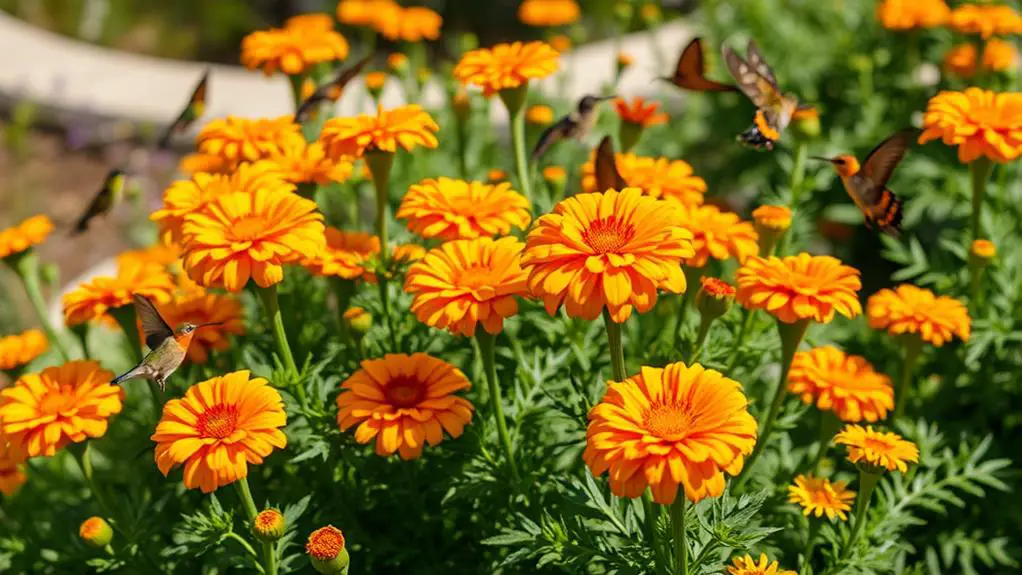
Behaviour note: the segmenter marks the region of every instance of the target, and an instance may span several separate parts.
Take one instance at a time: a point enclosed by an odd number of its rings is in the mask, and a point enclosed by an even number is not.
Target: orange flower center
[[[261,237],[270,224],[261,216],[257,215],[253,215],[240,220],[232,225],[231,230],[231,234],[234,239],[243,240],[254,240]]]
[[[425,391],[424,387],[417,379],[405,376],[406,377],[398,377],[390,381],[386,388],[386,395],[388,402],[397,407],[402,408],[412,407],[418,404],[425,396]]]
[[[265,532],[275,529],[281,526],[283,521],[283,518],[279,511],[272,509],[268,509],[260,512],[256,518],[256,529]]]
[[[475,290],[485,286],[491,286],[495,283],[492,278],[492,270],[487,266],[480,264],[465,269],[458,274],[457,279],[457,285],[464,288]]]
[[[648,432],[664,440],[677,440],[691,428],[691,418],[684,406],[673,403],[655,403],[643,414],[643,424]]]
[[[67,386],[62,386],[60,390],[51,391],[45,394],[39,404],[39,411],[45,415],[56,415],[72,409],[76,404],[74,392]]]
[[[197,426],[200,436],[204,438],[213,438],[222,439],[231,435],[236,430],[238,418],[238,411],[236,406],[216,405],[203,413],[199,416]]]
[[[879,453],[885,453],[892,450],[893,446],[887,442],[881,439],[867,437],[863,443],[863,449]]]
[[[101,519],[94,517],[85,521],[80,527],[80,536],[85,539],[90,539],[94,538],[99,534],[103,527],[103,523]]]
[[[581,233],[583,241],[596,252],[602,254],[616,252],[626,245],[635,236],[635,227],[625,222],[617,220],[616,215],[595,220]]]
[[[317,559],[324,560],[331,560],[338,556],[344,548],[345,542],[343,535],[340,531],[335,528],[328,527],[319,529],[312,534],[309,539],[306,546],[306,550],[309,555]]]

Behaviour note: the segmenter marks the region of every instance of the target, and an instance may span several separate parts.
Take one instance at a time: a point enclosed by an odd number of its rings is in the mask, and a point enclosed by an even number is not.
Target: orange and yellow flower
[[[510,187],[510,183],[491,184],[440,177],[436,179],[427,179],[411,186],[404,197],[396,214],[396,218],[408,220],[408,229],[426,239],[439,238],[443,240],[466,239],[510,234],[512,228],[525,229],[531,221],[528,200]]]
[[[187,215],[183,227],[184,269],[194,281],[205,287],[222,287],[234,293],[244,288],[250,278],[260,287],[268,287],[283,280],[283,264],[296,262],[317,256],[323,249],[325,242],[323,216],[317,210],[316,204],[295,194],[284,194],[263,187],[253,193],[235,192],[222,195],[209,202],[201,211]]]
[[[775,234],[783,233],[790,227],[792,220],[792,212],[787,206],[767,205],[762,205],[755,209],[752,214],[757,233],[762,234],[764,230]]]
[[[0,230],[0,260],[25,251],[34,246],[43,243],[53,229],[53,224],[47,216],[40,214],[26,219],[15,226]]]
[[[354,169],[353,163],[345,158],[340,158],[336,161],[326,157],[324,146],[319,142],[308,143],[303,137],[287,137],[280,142],[280,151],[271,152],[266,156],[268,161],[275,165],[287,181],[296,184],[310,184],[325,185],[331,182],[343,183],[351,177]]]
[[[161,304],[170,301],[175,290],[174,280],[165,267],[156,263],[135,263],[127,262],[118,266],[117,276],[113,277],[106,276],[96,277],[64,295],[62,299],[66,325],[72,326],[103,317],[108,310],[132,305],[132,295],[137,294],[145,296]]]
[[[994,71],[1005,71],[1017,69],[1018,64],[1018,52],[1014,43],[997,38],[992,38],[987,41],[982,54],[982,65],[984,69]]]
[[[889,410],[894,409],[894,390],[889,377],[882,373],[876,372],[873,367],[864,357],[846,354],[830,345],[795,354],[788,378],[788,391],[801,397],[804,403],[817,406],[820,410],[832,411],[841,421],[858,422],[863,420],[874,422],[885,419]]]
[[[564,34],[556,34],[549,37],[547,41],[557,52],[562,54],[571,50],[573,46],[573,43],[570,37]]]
[[[174,267],[180,261],[180,250],[179,246],[162,241],[158,240],[148,247],[124,251],[117,256],[116,261],[119,266],[154,264],[159,264],[169,269]]]
[[[337,559],[345,549],[345,540],[342,531],[331,525],[327,525],[312,532],[307,540],[305,548],[307,554],[313,562],[328,562]],[[323,572],[340,572],[337,570],[324,570]]]
[[[274,28],[252,32],[243,39],[241,45],[241,63],[250,70],[261,69],[267,77],[279,71],[291,76],[303,74],[317,64],[346,59],[349,52],[348,43],[342,35],[333,30],[333,26],[326,28],[322,26],[322,21],[316,25],[307,25],[312,21],[307,18],[302,18],[289,23],[285,28]]]
[[[0,432],[0,493],[8,497],[12,496],[24,483],[27,479],[22,463],[23,459],[23,454],[16,453],[7,438]]]
[[[734,557],[732,565],[728,566],[727,570],[729,575],[796,575],[796,571],[781,569],[777,561],[770,562],[766,554],[761,554],[757,563],[751,555],[747,554],[743,557]]]
[[[500,169],[494,168],[488,170],[487,175],[487,179],[488,183],[494,184],[508,180],[507,179],[507,173]]]
[[[391,252],[390,257],[391,261],[398,264],[405,263],[412,263],[421,260],[426,254],[426,248],[417,244],[401,244],[394,247]]]
[[[327,227],[325,231],[325,248],[315,256],[302,261],[302,265],[315,275],[322,276],[333,276],[351,280],[362,278],[371,273],[367,269],[367,264],[381,252],[379,237],[363,232],[350,232],[331,227]]]
[[[230,168],[229,164],[223,157],[216,155],[196,152],[184,156],[179,162],[177,168],[179,172],[190,176],[202,172],[214,174],[228,172]]]
[[[867,303],[867,317],[871,328],[884,329],[894,336],[907,333],[916,334],[924,341],[940,347],[956,336],[963,341],[968,341],[971,331],[971,321],[966,306],[956,299],[945,296],[936,296],[932,291],[909,284],[902,284],[893,289],[882,289],[870,297]]]
[[[904,439],[896,433],[876,431],[870,425],[865,428],[859,425],[848,424],[833,438],[836,444],[846,445],[848,449],[848,459],[853,463],[860,463],[865,466],[872,472],[877,473],[885,469],[889,471],[897,470],[903,472],[907,472],[907,462],[918,462],[919,454],[918,447],[913,443]]]
[[[677,224],[677,206],[645,195],[637,188],[627,188],[621,191],[609,190],[604,193],[577,194],[557,204],[552,213],[540,217],[528,235],[522,264],[529,272],[529,287],[533,295],[542,299],[548,312],[553,315],[563,303],[569,316],[593,320],[606,308],[614,322],[622,323],[636,310],[641,313],[649,311],[656,303],[658,288],[678,294],[686,290],[686,282],[680,266],[682,261],[693,256],[692,234]]]
[[[471,420],[474,408],[468,400],[455,394],[472,386],[463,373],[451,364],[423,353],[411,354],[387,354],[382,359],[362,360],[361,367],[342,384],[342,391],[337,399],[337,421],[342,432],[357,425],[354,436],[359,443],[365,444],[374,441],[377,455],[388,456],[397,452],[406,461],[420,456],[425,443],[435,446],[443,441],[444,431],[453,438],[459,437]]]
[[[931,98],[923,118],[923,131],[919,139],[920,144],[940,137],[945,145],[958,147],[958,158],[963,163],[968,163],[982,156],[1001,163],[1012,161],[1022,155],[1022,93],[997,93],[970,86],[965,92],[944,91]]]
[[[615,109],[622,122],[638,125],[647,128],[654,125],[663,124],[667,122],[668,118],[667,114],[659,111],[659,102],[648,102],[641,97],[634,97],[630,103],[625,99],[620,97],[615,100]]]
[[[700,268],[706,265],[710,257],[720,261],[734,257],[741,263],[749,257],[758,254],[758,235],[752,223],[743,221],[733,212],[722,212],[718,207],[711,205],[692,206],[680,204],[675,224],[686,229],[693,235],[694,255],[685,261],[686,265],[695,268]]]
[[[362,157],[366,152],[378,151],[395,153],[399,145],[408,152],[417,147],[436,148],[439,143],[435,134],[439,131],[439,126],[427,112],[417,105],[408,105],[385,111],[380,105],[375,116],[363,115],[352,117],[330,118],[324,125],[319,139],[326,148],[328,156],[335,159],[346,157]]]
[[[382,91],[386,83],[388,76],[386,72],[377,71],[373,71],[365,74],[363,79],[366,89],[372,93]]]
[[[737,301],[748,309],[763,309],[785,324],[809,319],[827,324],[833,319],[835,311],[851,319],[863,311],[856,293],[861,289],[860,271],[844,265],[837,259],[830,256],[812,256],[806,253],[782,258],[753,256],[747,259],[737,273],[738,294]]]
[[[825,514],[830,521],[837,517],[844,521],[848,518],[846,512],[851,509],[851,502],[855,497],[855,492],[846,489],[846,482],[840,481],[832,482],[828,479],[815,477],[811,475],[797,475],[794,481],[794,485],[788,486],[789,502],[797,504],[802,507],[803,515],[807,517],[813,515],[818,518]]]
[[[567,179],[567,172],[562,166],[545,166],[542,171],[541,174],[545,182],[558,186],[563,186]]]
[[[977,239],[972,242],[970,246],[970,255],[981,260],[991,260],[996,256],[997,250],[996,246],[992,241],[984,239]]]
[[[970,78],[975,75],[977,67],[977,50],[975,45],[970,43],[965,43],[954,46],[945,53],[942,64],[943,69],[947,72],[961,78]]]
[[[334,20],[329,14],[318,12],[311,13],[301,14],[288,18],[285,23],[285,28],[295,30],[309,30],[313,31],[334,30]]]
[[[695,175],[691,166],[682,160],[671,160],[661,157],[657,158],[640,156],[630,153],[616,153],[615,163],[619,173],[627,186],[639,188],[646,194],[650,196],[674,201],[681,204],[698,205],[703,203],[707,185],[703,179]],[[582,167],[582,189],[586,192],[597,192],[596,185],[594,152]]]
[[[491,48],[474,50],[464,54],[452,72],[454,77],[464,85],[474,85],[483,88],[485,95],[490,96],[503,90],[513,89],[528,83],[531,79],[539,79],[553,74],[558,68],[558,52],[544,42],[535,41],[527,43],[517,42],[509,44],[497,44]]]
[[[207,325],[195,331],[187,351],[187,356],[190,361],[197,364],[207,364],[210,351],[224,351],[229,349],[229,335],[241,335],[245,334],[244,309],[240,302],[232,296],[213,293],[191,292],[178,297],[168,304],[161,305],[159,311],[169,326],[178,326],[186,322],[196,325],[217,323],[220,325]]]
[[[0,392],[0,434],[5,435],[15,452],[31,457],[51,456],[69,443],[76,443],[103,436],[107,430],[109,417],[121,412],[124,393],[122,388],[109,384],[115,375],[94,361],[72,361],[59,366],[48,367],[39,373],[26,374]]]
[[[12,370],[21,366],[26,365],[45,352],[48,348],[48,341],[45,334],[40,329],[30,329],[22,333],[0,337],[0,370]]]
[[[390,10],[392,6],[398,6],[393,0],[341,0],[337,7],[337,17],[339,21],[347,25],[354,26],[370,27],[374,24],[378,14]]]
[[[571,24],[579,20],[581,16],[581,9],[575,0],[524,0],[518,7],[518,18],[524,24],[536,27],[553,27]]]
[[[263,378],[250,378],[250,371],[242,370],[233,372],[198,383],[189,388],[183,398],[170,400],[164,406],[162,416],[151,439],[156,442],[155,457],[156,464],[165,476],[177,465],[184,465],[183,482],[188,489],[199,488],[204,494],[248,476],[248,464],[259,465],[273,450],[286,448],[287,439],[282,429],[287,422],[281,395]]]
[[[944,0],[884,0],[877,7],[877,18],[884,28],[895,30],[906,30],[918,28],[934,28],[943,25],[951,15],[951,11]]]
[[[488,333],[496,335],[502,330],[504,319],[517,314],[516,296],[523,297],[527,294],[526,273],[521,266],[522,243],[512,236],[494,240],[488,236],[474,239],[450,241],[428,252],[424,258],[408,269],[404,290],[414,295],[411,310],[421,322],[439,329],[447,329],[453,333],[472,337],[479,325]]]
[[[756,423],[748,411],[746,398],[739,383],[698,364],[687,366],[681,362],[669,364],[665,368],[642,367],[640,373],[622,382],[609,382],[606,396],[590,411],[583,459],[596,477],[608,470],[611,492],[621,497],[638,498],[649,487],[656,502],[664,505],[673,503],[681,487],[687,499],[694,502],[722,494],[725,484],[724,472],[735,477],[743,468],[744,458],[752,452],[757,436]]]
[[[386,3],[378,6],[377,14],[373,21],[373,25],[380,34],[392,41],[419,42],[423,40],[438,40],[440,36],[443,19],[437,12],[425,7],[401,7],[395,4],[389,7]]]
[[[526,121],[530,124],[538,126],[545,126],[551,124],[555,118],[553,109],[545,105],[533,105],[528,108],[526,112]]]
[[[300,126],[294,123],[292,116],[284,116],[273,119],[253,119],[229,116],[212,120],[201,128],[196,138],[196,144],[200,153],[223,158],[228,170],[232,169],[242,162],[253,162],[265,158],[274,153],[282,153],[281,143],[292,137],[301,137]]]
[[[964,34],[977,34],[986,39],[996,35],[1012,35],[1022,33],[1022,18],[1011,6],[1000,4],[963,4],[951,12],[948,22],[949,28]]]

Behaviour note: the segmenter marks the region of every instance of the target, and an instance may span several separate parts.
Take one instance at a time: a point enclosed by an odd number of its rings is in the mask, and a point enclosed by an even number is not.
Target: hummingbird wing
[[[72,235],[80,234],[86,230],[90,221],[95,217],[111,210],[123,191],[126,181],[124,172],[119,169],[112,169],[107,175],[101,187],[83,214],[77,221],[72,231]]]
[[[374,54],[370,54],[352,66],[339,72],[333,79],[319,87],[304,101],[300,105],[295,114],[295,122],[302,123],[308,120],[314,107],[327,100],[337,101],[341,96],[346,85],[359,74],[372,58]]]
[[[175,120],[168,128],[162,137],[159,143],[159,148],[166,148],[174,134],[184,131],[204,112],[207,97],[208,83],[211,69],[207,69],[196,86],[187,104]]]
[[[911,129],[905,129],[891,135],[875,147],[868,155],[863,164],[863,175],[876,186],[885,187],[893,172],[915,140],[918,131]]]
[[[610,136],[608,135],[602,139],[597,149],[594,164],[594,168],[597,192],[604,192],[608,189],[614,189],[619,191],[626,187],[626,183],[618,171],[616,164],[616,159]]]
[[[729,92],[739,90],[736,86],[713,81],[705,78],[705,70],[704,55],[701,37],[696,37],[686,46],[679,57],[673,77],[667,79],[680,88],[694,91],[709,92]]]
[[[173,331],[162,317],[153,303],[147,298],[139,294],[133,294],[133,302],[136,313],[140,320],[144,331],[146,344],[151,350],[155,350],[161,343],[169,337],[173,337]]]
[[[536,160],[541,156],[553,145],[562,139],[570,133],[574,124],[571,115],[566,115],[543,131],[532,152],[531,156],[532,160]]]

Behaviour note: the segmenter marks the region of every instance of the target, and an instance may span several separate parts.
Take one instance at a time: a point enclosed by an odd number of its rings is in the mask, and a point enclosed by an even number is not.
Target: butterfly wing
[[[701,38],[696,37],[686,46],[679,58],[674,75],[670,80],[679,88],[695,91],[708,92],[722,92],[737,91],[737,87],[727,84],[716,82],[705,78],[705,64]]]
[[[596,182],[596,192],[604,192],[608,189],[622,190],[627,185],[617,169],[615,155],[610,136],[605,136],[601,141],[596,151],[596,155],[594,161],[594,171]]]
[[[887,184],[893,172],[915,140],[917,132],[911,128],[894,133],[884,140],[871,151],[864,161],[862,173],[873,184],[882,188]]]
[[[198,84],[193,92],[189,102],[189,107],[204,107],[206,103],[209,77],[210,73],[208,68],[204,73]]]
[[[757,73],[769,82],[773,86],[775,90],[779,90],[774,72],[763,56],[754,40],[750,39],[748,43],[746,56],[748,60],[749,65],[753,67]]]
[[[724,45],[722,51],[725,61],[730,73],[738,83],[738,88],[760,109],[777,106],[781,99],[781,96],[771,77],[764,76],[759,70],[748,63],[734,52],[729,46]]]
[[[340,72],[330,81],[320,86],[305,100],[299,106],[295,114],[295,122],[302,123],[308,120],[314,107],[319,104],[328,100],[335,101],[339,100],[347,84],[359,74],[372,58],[372,53],[352,66]]]
[[[139,294],[133,294],[133,302],[136,313],[142,323],[146,344],[151,350],[155,349],[166,339],[173,336],[173,331],[161,316],[153,303],[147,298]]]

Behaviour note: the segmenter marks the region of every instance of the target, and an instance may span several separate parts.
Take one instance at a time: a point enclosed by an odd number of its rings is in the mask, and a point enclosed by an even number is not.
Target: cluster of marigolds
[[[961,302],[912,285],[880,290],[865,303],[868,326],[886,331],[904,347],[906,368],[897,388],[865,358],[831,347],[798,350],[809,326],[861,315],[859,271],[830,256],[780,253],[793,213],[787,206],[763,205],[753,210],[751,222],[704,199],[708,187],[685,161],[628,153],[644,127],[667,120],[654,102],[618,100],[624,151],[615,158],[626,188],[597,190],[592,159],[582,169],[581,190],[533,221],[531,190],[515,191],[500,169],[485,182],[430,176],[407,189],[394,216],[430,246],[389,244],[388,237],[388,176],[395,157],[420,148],[437,148],[439,127],[427,111],[414,103],[364,116],[326,118],[317,138],[308,142],[293,119],[216,118],[200,129],[196,152],[181,163],[189,178],[170,184],[152,218],[162,234],[160,244],[119,256],[117,276],[95,278],[63,297],[66,325],[77,331],[92,321],[122,326],[135,339],[132,293],[153,300],[169,324],[222,322],[197,333],[187,359],[202,364],[247,329],[237,293],[247,287],[261,294],[269,323],[279,321],[276,287],[297,266],[328,280],[340,306],[341,335],[362,353],[361,337],[369,328],[393,333],[388,321],[373,323],[364,309],[347,307],[355,291],[373,285],[390,314],[389,287],[402,278],[415,318],[429,326],[478,340],[507,466],[516,469],[492,361],[496,337],[524,300],[540,301],[550,314],[606,322],[614,374],[604,397],[591,411],[583,458],[594,475],[608,474],[612,493],[636,499],[649,491],[654,502],[675,508],[723,493],[727,476],[737,477],[758,457],[788,392],[832,418],[831,437],[822,437],[817,464],[831,442],[846,446],[848,459],[860,468],[859,497],[849,547],[858,533],[871,492],[884,471],[903,471],[919,457],[915,444],[870,425],[895,419],[906,406],[914,364],[924,344],[939,347],[970,335],[970,316]],[[164,404],[154,434],[156,464],[165,475],[182,465],[184,485],[209,492],[237,483],[256,537],[271,547],[287,528],[279,511],[255,509],[247,483],[248,468],[286,446],[284,401],[272,383],[242,370],[201,382]],[[123,406],[125,391],[98,362],[73,354],[63,331],[50,328],[0,338],[0,368],[20,377],[0,393],[0,489],[9,496],[26,480],[23,461],[70,447],[81,460],[83,443],[103,435]],[[471,385],[461,369],[436,356],[391,352],[380,357],[364,357],[360,368],[340,384],[336,423],[381,456],[420,457],[426,447],[460,436],[473,417],[474,406],[463,394]],[[734,300],[750,315],[766,313],[777,321],[783,350],[781,380],[759,423],[750,414],[742,384],[693,360],[625,372],[620,326],[634,313],[649,313],[665,294],[683,294],[702,314],[696,349]],[[1022,152],[1022,96],[972,88],[931,98],[920,141],[938,139],[957,148],[962,162],[1015,160]],[[452,75],[465,87],[451,98],[462,122],[472,99],[497,95],[514,116],[542,126],[555,119],[547,106],[522,107],[529,83],[558,71],[560,52],[546,42],[517,42],[464,52]],[[244,39],[242,61],[248,68],[289,75],[299,101],[320,65],[348,58],[348,46],[328,14],[293,17],[282,28],[256,32]],[[943,25],[987,40],[981,67],[997,70],[1015,48],[990,36],[1020,32],[1022,20],[1007,7],[966,5],[951,13],[941,0],[886,0],[878,12],[884,26],[897,29]],[[336,13],[342,23],[375,30],[388,39],[412,42],[440,37],[441,17],[427,8],[403,8],[387,0],[342,0]],[[376,186],[379,215],[374,232],[327,227],[312,194],[317,185],[368,177]],[[41,214],[0,232],[0,258],[21,277],[34,303],[40,299],[35,246],[45,241],[54,226]],[[844,483],[813,475],[815,466],[790,486],[790,499],[810,515],[846,520],[856,494]],[[348,569],[343,536],[329,525],[311,535],[306,550],[324,574]],[[520,7],[522,21],[555,27],[580,18],[575,1],[527,1]],[[101,548],[110,545],[114,531],[97,516],[81,524],[81,536]],[[949,67],[964,77],[976,71],[976,46],[970,43],[949,54]],[[48,348],[49,341],[67,362],[33,374],[18,371]],[[995,256],[993,243],[977,237],[969,265],[978,274]],[[739,262],[733,285],[708,275],[712,260]],[[734,575],[763,573],[768,560],[744,556],[729,568]],[[282,329],[274,331],[278,354],[297,382],[298,371]],[[389,59],[390,75],[410,75],[409,60],[399,53]],[[563,196],[564,168],[549,167],[543,175]],[[377,88],[389,76],[375,71]],[[741,353],[742,333],[732,353]]]

